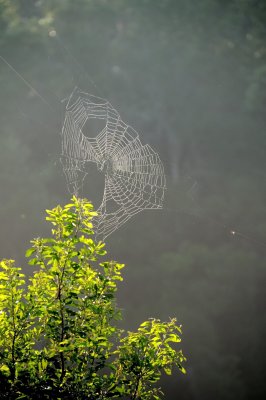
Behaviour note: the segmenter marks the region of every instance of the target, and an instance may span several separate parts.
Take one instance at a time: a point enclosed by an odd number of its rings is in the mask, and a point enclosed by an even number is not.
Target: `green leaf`
[[[29,257],[36,252],[36,249],[34,248],[31,248],[27,249],[27,250],[25,254],[26,257]]]

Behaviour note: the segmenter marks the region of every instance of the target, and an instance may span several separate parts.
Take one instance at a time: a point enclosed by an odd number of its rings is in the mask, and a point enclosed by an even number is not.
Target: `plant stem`
[[[137,380],[135,388],[133,395],[132,400],[137,400],[137,397],[139,385],[141,377],[139,374],[137,377]]]
[[[16,332],[15,316],[14,305],[14,301],[13,290],[11,293],[11,307],[12,317],[13,333],[11,349],[11,362],[12,366],[11,371],[11,378],[12,382],[14,382],[16,373],[15,372],[15,350]]]
[[[65,328],[65,323],[63,307],[62,300],[62,288],[65,265],[64,266],[62,274],[61,279],[58,280],[58,298],[60,306],[61,327],[60,341],[62,342],[64,340]],[[65,361],[63,351],[60,351],[61,369],[60,383],[63,379],[65,375]]]

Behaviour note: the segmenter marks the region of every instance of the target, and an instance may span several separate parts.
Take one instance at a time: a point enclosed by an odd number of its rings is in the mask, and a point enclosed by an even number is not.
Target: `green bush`
[[[25,277],[20,268],[15,267],[13,260],[1,260],[0,282],[0,399],[98,399],[117,398],[140,399],[159,399],[162,393],[155,385],[163,371],[170,375],[174,364],[184,373],[182,364],[185,359],[181,351],[174,348],[180,340],[181,330],[174,319],[166,323],[156,319],[151,319],[141,324],[136,333],[126,332],[118,328],[116,320],[120,319],[120,313],[115,303],[115,293],[117,289],[117,282],[122,280],[121,273],[123,265],[112,261],[98,264],[98,259],[106,254],[103,242],[96,243],[92,238],[93,233],[91,220],[96,214],[88,200],[72,197],[72,203],[47,210],[47,220],[53,224],[52,238],[38,238],[32,241],[32,246],[25,254],[30,258],[29,265],[38,266],[26,287]]]

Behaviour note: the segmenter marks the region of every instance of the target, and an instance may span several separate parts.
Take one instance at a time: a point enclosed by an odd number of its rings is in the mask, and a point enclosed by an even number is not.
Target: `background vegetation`
[[[108,98],[124,119],[140,133],[143,143],[148,143],[159,152],[166,170],[168,187],[164,211],[148,211],[138,215],[109,238],[107,244],[110,256],[126,263],[125,284],[119,295],[126,319],[125,326],[132,329],[149,316],[167,318],[175,314],[184,326],[184,352],[188,358],[188,374],[180,379],[165,378],[164,390],[168,399],[215,399],[219,400],[264,398],[266,393],[265,373],[266,361],[265,337],[266,331],[265,296],[266,271],[265,266],[266,208],[265,152],[266,142],[266,4],[264,0],[137,0],[59,0],[55,1],[29,0],[0,0],[0,54],[32,85],[32,90],[0,58],[0,107],[1,119],[0,142],[0,212],[1,234],[0,255],[20,260],[31,237],[45,234],[47,227],[40,223],[39,214],[46,208],[69,198],[59,160],[60,152],[60,133],[64,112],[62,100],[77,86],[88,92]],[[84,195],[99,204],[103,188],[103,177],[93,167],[84,187]],[[31,273],[25,265],[24,273]]]

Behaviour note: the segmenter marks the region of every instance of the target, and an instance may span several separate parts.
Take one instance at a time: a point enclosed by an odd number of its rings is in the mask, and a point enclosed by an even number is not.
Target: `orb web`
[[[64,124],[62,130],[62,153],[61,160],[66,178],[69,192],[78,196],[82,189],[84,179],[87,174],[88,168],[90,162],[96,163],[99,171],[103,173],[105,178],[105,183],[102,201],[97,211],[99,215],[93,219],[94,230],[97,237],[103,240],[137,213],[147,209],[162,209],[166,184],[163,165],[158,154],[147,144],[142,144],[138,134],[133,128],[122,121],[119,114],[107,100],[81,91],[76,87],[68,99],[66,107]],[[83,130],[90,120],[102,120],[103,128],[93,137],[88,137]]]

